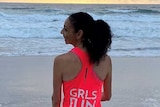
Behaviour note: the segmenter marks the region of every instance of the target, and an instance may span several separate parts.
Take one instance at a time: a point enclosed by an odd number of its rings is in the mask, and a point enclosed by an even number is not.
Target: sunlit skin
[[[160,0],[0,0],[0,2],[9,2],[9,3],[13,2],[18,3],[16,2],[21,3],[71,3],[76,4],[74,3],[79,4],[160,4]]]

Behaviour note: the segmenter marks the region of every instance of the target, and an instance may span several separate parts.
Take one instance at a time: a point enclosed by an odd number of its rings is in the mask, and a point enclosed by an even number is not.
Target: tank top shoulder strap
[[[81,62],[83,65],[90,63],[89,62],[89,58],[88,54],[81,49],[77,47],[74,48],[70,51],[72,52],[78,56],[80,58]],[[89,63],[87,63],[87,62],[88,62]]]

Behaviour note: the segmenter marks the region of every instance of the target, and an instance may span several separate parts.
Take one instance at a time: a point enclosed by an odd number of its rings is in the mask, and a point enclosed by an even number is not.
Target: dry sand
[[[51,107],[52,83],[52,68],[54,56],[23,56],[19,57],[13,56],[15,57],[6,57],[1,56],[0,59],[0,107]],[[103,107],[160,107],[160,77],[159,79],[160,73],[160,57],[112,57],[113,71],[113,86],[112,97],[111,101],[102,103]]]

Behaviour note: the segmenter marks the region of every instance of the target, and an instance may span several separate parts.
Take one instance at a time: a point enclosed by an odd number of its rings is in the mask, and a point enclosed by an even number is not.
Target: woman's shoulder
[[[105,58],[105,60],[111,62],[111,57],[108,55],[106,55]]]
[[[110,56],[108,55],[106,55],[105,58],[106,70],[107,68],[110,72],[112,68],[112,61]]]
[[[106,64],[107,63],[111,63],[111,57],[109,55],[105,55],[105,57],[99,62],[101,63],[105,63]]]
[[[66,53],[59,55],[55,57],[55,61],[68,62],[75,60],[77,60],[77,56],[73,53],[71,52],[67,52],[69,53]]]
[[[65,81],[73,79],[72,76],[75,77],[75,76],[79,70],[81,66],[80,63],[81,65],[80,61],[77,56],[73,53],[69,52],[70,53],[67,53],[59,55],[55,58],[54,65],[61,70],[58,71],[62,73],[61,74],[63,78],[64,82]]]
[[[99,67],[101,67],[107,70],[108,68],[109,70],[112,65],[111,57],[108,55],[106,55],[103,60],[99,63]]]

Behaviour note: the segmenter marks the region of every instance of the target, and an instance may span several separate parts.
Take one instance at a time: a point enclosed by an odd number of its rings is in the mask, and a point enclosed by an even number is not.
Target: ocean
[[[74,4],[76,5],[70,4],[21,4],[1,3],[0,6],[0,56],[20,56],[43,55],[56,55],[67,52],[73,47],[64,43],[63,36],[59,33],[63,27],[64,22],[67,17],[72,13],[80,11],[87,12],[92,15],[96,19],[102,19],[106,21],[111,27],[113,34],[114,34],[112,46],[110,51],[108,54],[112,56],[151,56],[155,57],[160,56],[160,5],[108,5],[86,5]]]

